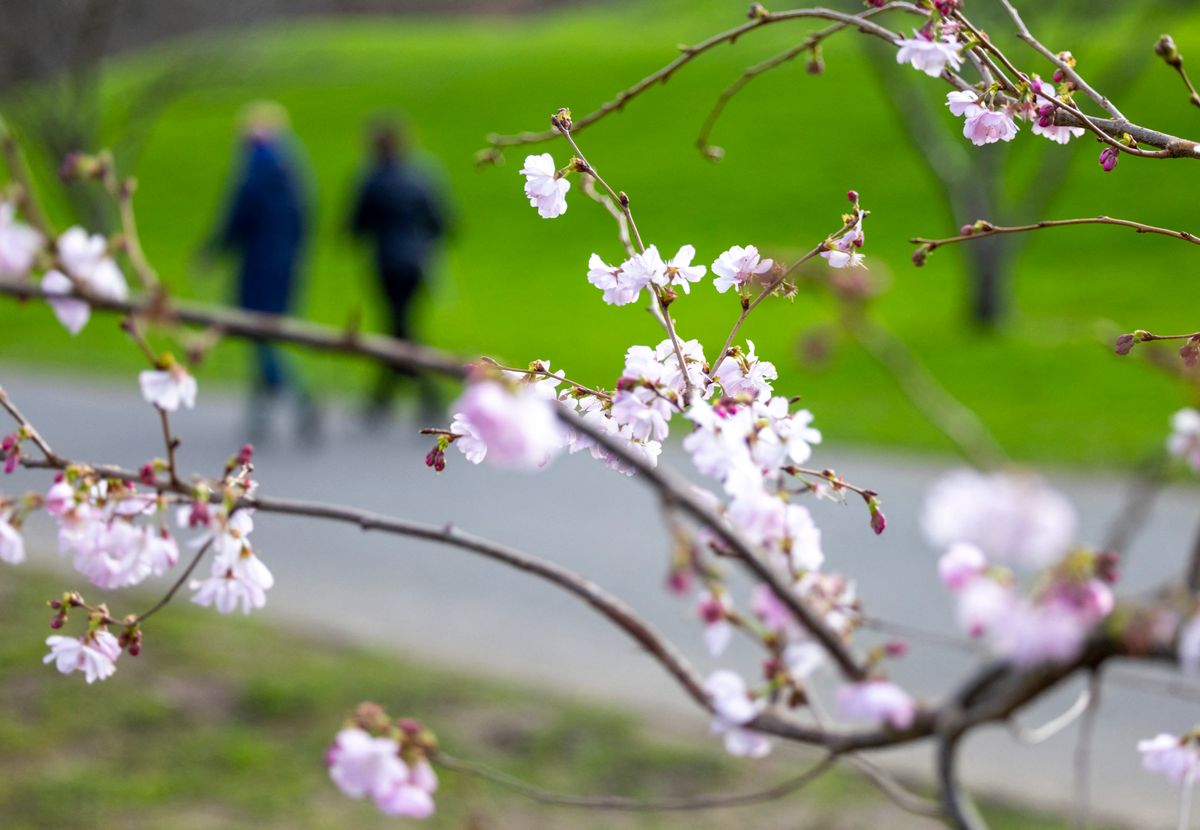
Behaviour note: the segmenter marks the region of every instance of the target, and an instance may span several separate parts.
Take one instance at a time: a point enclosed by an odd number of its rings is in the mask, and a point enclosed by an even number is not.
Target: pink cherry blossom
[[[946,588],[955,591],[962,589],[969,581],[982,574],[987,565],[986,556],[976,547],[969,543],[954,543],[938,562],[939,576]]]
[[[761,713],[764,705],[762,699],[752,699],[741,676],[728,670],[717,670],[704,683],[715,713],[712,725],[712,733],[723,735],[726,749],[730,754],[741,757],[761,758],[770,752],[770,745],[766,738],[743,727]]]
[[[772,259],[761,259],[756,246],[734,246],[722,253],[712,265],[712,271],[715,276],[713,284],[719,293],[724,293],[731,287],[740,288],[752,281],[756,275],[768,272],[774,264]]]
[[[753,341],[747,341],[748,351],[738,356],[726,356],[717,367],[716,378],[727,396],[745,395],[750,398],[769,397],[773,389],[772,382],[778,378],[778,373],[774,363],[758,360]]]
[[[625,265],[618,267],[611,266],[604,262],[598,254],[592,254],[589,261],[588,282],[602,290],[604,302],[610,305],[623,306],[636,301],[647,283],[636,280],[636,274],[625,271]]]
[[[392,739],[372,736],[363,730],[356,728],[346,728],[339,732],[326,754],[326,760],[332,780],[344,793],[352,798],[375,797],[392,792],[399,783],[407,780],[409,772],[407,765],[400,759],[398,743]]]
[[[832,268],[856,268],[865,267],[863,263],[866,257],[857,250],[864,244],[864,236],[862,228],[862,215],[860,214],[853,227],[848,230],[837,239],[830,243],[831,247],[821,251],[820,256],[826,260]]]
[[[524,167],[518,172],[526,177],[524,191],[532,206],[537,208],[540,216],[544,218],[556,218],[567,211],[567,203],[565,197],[570,188],[570,182],[564,177],[558,177],[553,157],[548,153],[537,155],[530,155],[525,160]]]
[[[896,57],[897,63],[906,63],[932,77],[939,77],[948,65],[952,71],[957,71],[962,65],[962,58],[959,44],[953,36],[936,39],[924,36],[919,32],[914,32],[915,38],[898,40],[896,45],[900,47]]]
[[[11,516],[7,516],[0,511],[0,560],[12,564],[19,564],[25,561],[26,555],[23,539],[20,532],[11,524]]]
[[[431,816],[436,809],[432,796],[437,787],[437,776],[427,761],[421,760],[410,766],[408,774],[393,784],[391,789],[381,793],[375,797],[376,806],[385,814],[396,816],[421,819]]]
[[[1082,136],[1085,132],[1085,128],[1065,125],[1056,125],[1052,119],[1056,105],[1047,103],[1045,97],[1036,97],[1031,105],[1032,112],[1028,115],[1033,123],[1031,130],[1036,135],[1040,135],[1050,140],[1063,145],[1067,144],[1071,139]],[[1033,83],[1043,96],[1055,98],[1055,87],[1035,77]]]
[[[1018,128],[1011,114],[1006,109],[996,110],[983,109],[968,116],[964,124],[963,134],[977,146],[989,144],[999,141],[1011,141],[1018,134]]]
[[[174,412],[181,406],[194,409],[197,390],[197,382],[182,366],[176,364],[166,370],[146,370],[139,373],[139,382],[142,395],[145,400],[165,412]]]
[[[1200,772],[1200,753],[1193,739],[1182,738],[1166,733],[1160,733],[1155,738],[1139,741],[1136,748],[1142,755],[1143,768],[1152,773],[1162,775],[1173,783],[1190,785],[1195,782]]]
[[[190,586],[195,592],[191,601],[202,606],[213,606],[221,614],[231,613],[240,606],[244,614],[249,614],[251,610],[264,607],[266,603],[266,593],[274,584],[273,576],[263,562],[246,545],[236,557],[218,556],[214,558],[211,575],[203,581],[193,580]]]
[[[719,656],[726,650],[733,636],[733,626],[728,622],[727,613],[732,609],[727,595],[704,592],[700,595],[697,612],[704,625],[703,639],[708,652],[715,657]]]
[[[953,115],[971,117],[986,109],[981,105],[981,95],[972,90],[956,90],[946,94],[947,105]]]
[[[59,635],[50,636],[46,641],[46,645],[50,647],[50,653],[43,658],[44,665],[54,662],[58,671],[64,674],[69,674],[74,671],[84,672],[86,683],[91,684],[97,680],[104,680],[116,672],[115,662],[121,654],[121,647],[116,637],[106,630],[100,629],[78,639]]]
[[[1008,618],[1015,613],[1017,599],[1012,588],[993,579],[985,577],[969,578],[958,592],[957,600],[958,604],[957,613],[960,626],[972,637],[976,638],[985,636],[997,626],[1003,626]]]
[[[947,474],[934,485],[927,497],[921,521],[924,534],[936,548],[945,549],[957,542],[973,543],[990,559],[1032,569],[1043,568],[1056,562],[1075,541],[1077,522],[1075,511],[1067,499],[1037,476],[1025,473],[982,473],[970,470],[961,470]]]
[[[695,255],[695,247],[689,244],[684,244],[666,264],[666,275],[668,279],[668,284],[681,287],[685,294],[690,293],[691,284],[699,282],[707,272],[707,268],[702,265],[691,265]]]
[[[632,285],[643,287],[650,284],[661,286],[666,285],[669,280],[666,267],[656,246],[652,244],[642,252],[633,254],[621,267],[622,274],[626,276]]]
[[[886,681],[877,680],[844,685],[837,690],[837,703],[841,715],[850,720],[877,723],[885,723],[897,729],[906,729],[913,724],[917,709],[917,705],[913,698],[896,684]]]
[[[78,334],[86,325],[90,317],[90,306],[81,299],[66,297],[62,299],[47,298],[48,302],[60,323],[73,335]],[[67,295],[73,292],[75,286],[70,279],[58,270],[49,270],[41,281],[41,289],[48,295]]]
[[[568,434],[557,418],[553,398],[548,399],[531,384],[517,384],[514,390],[496,381],[486,380],[471,384],[451,409],[456,413],[450,430],[465,437],[456,440],[455,445],[468,441],[459,449],[475,464],[487,458],[499,466],[531,468],[542,466],[548,462],[552,454],[565,446]]]
[[[27,276],[38,253],[44,245],[44,238],[41,233],[29,226],[15,219],[15,207],[12,202],[4,201],[0,203],[0,278],[23,278]]]

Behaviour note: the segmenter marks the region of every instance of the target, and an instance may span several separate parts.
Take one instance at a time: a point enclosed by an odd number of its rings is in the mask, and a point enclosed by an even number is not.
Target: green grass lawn
[[[199,828],[361,828],[405,826],[405,822],[379,815],[371,805],[343,797],[329,781],[322,760],[326,745],[360,700],[374,700],[396,716],[411,713],[436,731],[446,752],[488,763],[549,789],[578,794],[619,794],[643,798],[760,789],[811,764],[811,757],[781,749],[767,762],[741,763],[722,755],[697,716],[692,731],[646,723],[627,713],[365,651],[320,635],[282,632],[256,619],[228,618],[183,604],[169,608],[147,625],[143,655],[122,657],[115,676],[88,688],[80,675],[63,676],[41,663],[49,613],[44,600],[62,592],[62,579],[26,568],[5,571],[0,584],[0,622],[7,633],[0,641],[0,826],[11,829],[79,826],[192,830]],[[555,828],[643,828],[804,827],[823,830],[889,825],[897,829],[931,826],[897,813],[871,787],[850,775],[835,770],[786,801],[753,808],[673,815],[621,815],[542,806],[479,779],[444,772],[437,817],[423,826],[480,830]],[[987,810],[994,827],[1033,830],[1061,826],[1056,821],[1001,807]],[[114,599],[123,608],[146,600],[126,593]]]
[[[558,105],[583,113],[673,57],[675,43],[692,42],[743,20],[741,2],[661,2],[574,8],[543,17],[338,21],[240,32],[206,45],[216,83],[198,83],[165,107],[132,165],[141,181],[138,199],[145,246],[170,286],[181,295],[219,299],[230,291],[226,275],[197,273],[190,257],[211,229],[231,163],[235,112],[248,99],[272,96],[287,105],[310,158],[319,201],[319,222],[303,313],[339,325],[365,303],[373,325],[379,317],[365,258],[341,233],[349,190],[360,164],[361,125],[381,108],[404,110],[442,169],[457,208],[457,230],[422,327],[429,342],[465,354],[486,352],[517,363],[546,357],[585,383],[613,384],[627,346],[661,339],[650,317],[637,307],[606,307],[584,277],[589,253],[620,257],[610,218],[573,189],[569,213],[556,221],[542,221],[521,197],[520,148],[499,169],[475,170],[471,159],[487,132],[541,128]],[[1000,336],[978,336],[962,321],[965,291],[960,252],[941,249],[922,270],[910,265],[910,235],[950,235],[968,217],[947,215],[920,160],[901,135],[859,60],[866,39],[845,35],[828,43],[824,76],[808,77],[801,62],[761,78],[730,106],[714,138],[728,150],[720,165],[701,159],[691,142],[714,96],[746,66],[792,44],[810,24],[775,25],[711,53],[610,120],[580,135],[583,149],[608,180],[631,195],[643,235],[667,251],[692,241],[706,263],[731,244],[754,243],[781,257],[806,249],[837,226],[847,188],[857,188],[869,210],[867,251],[872,272],[892,284],[879,312],[957,396],[976,409],[1014,456],[1106,465],[1129,463],[1160,446],[1170,412],[1190,401],[1186,388],[1137,360],[1116,358],[1104,343],[1117,330],[1191,331],[1197,327],[1194,246],[1107,228],[1071,228],[1032,239],[1015,268],[1017,318]],[[829,313],[821,303],[803,295],[797,302],[772,304],[751,320],[746,333],[782,369],[784,393],[802,394],[830,438],[926,449],[948,449],[862,351],[846,346],[819,368],[801,366],[799,338]],[[1056,217],[1104,213],[1193,230],[1195,164],[1124,159],[1116,173],[1101,175],[1090,138],[1063,149],[1023,131],[1012,151],[1013,177],[1028,175],[1037,154],[1054,153],[1074,171],[1071,183],[1049,212]],[[1181,86],[1148,48],[1168,22],[1186,55],[1200,44],[1200,17],[1179,5],[1169,16],[1066,35],[1046,33],[1056,47],[1069,44],[1084,65],[1134,61],[1139,75],[1123,103],[1130,117],[1182,135],[1196,130]],[[45,307],[0,305],[0,360],[73,370],[131,370],[139,361],[109,320],[98,320],[74,341],[56,327]],[[706,286],[676,306],[681,332],[717,347],[737,311],[736,300]],[[109,120],[115,123],[134,89],[186,47],[170,46],[115,64],[104,83]],[[312,358],[305,369],[327,389],[356,390],[366,376],[340,359]],[[233,343],[217,349],[201,380],[221,383],[241,376],[244,352]],[[931,81],[926,93],[939,101],[946,90]],[[560,144],[537,148],[567,159]]]

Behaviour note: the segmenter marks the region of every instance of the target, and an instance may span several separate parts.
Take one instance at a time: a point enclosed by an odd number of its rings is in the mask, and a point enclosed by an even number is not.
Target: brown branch
[[[1178,51],[1172,37],[1168,34],[1163,34],[1157,42],[1154,48],[1155,53],[1162,57],[1165,63],[1176,71],[1189,92],[1189,101],[1193,106],[1200,107],[1200,95],[1183,66],[1183,57]]]
[[[187,581],[211,546],[213,541],[210,537],[198,550],[186,568],[172,585],[165,595],[158,600],[151,608],[137,616],[128,625],[136,625],[141,623],[158,612],[170,603],[174,597]]]
[[[1132,220],[1121,219],[1105,216],[1052,220],[1044,220],[1029,224],[1013,226],[997,226],[986,220],[978,220],[971,232],[941,239],[932,239],[917,237],[910,239],[910,243],[921,245],[929,253],[942,246],[982,239],[996,235],[1025,233],[1044,229],[1084,225],[1110,225],[1130,228],[1141,234],[1152,234],[1170,237],[1196,245],[1200,245],[1200,237],[1186,231],[1180,231],[1153,226]]]
[[[836,754],[828,754],[804,772],[763,789],[737,794],[725,794],[656,799],[635,799],[617,796],[585,796],[562,794],[541,788],[480,763],[458,759],[439,751],[433,757],[434,762],[440,767],[484,779],[501,785],[535,801],[549,805],[613,811],[644,812],[688,811],[745,806],[778,800],[796,792],[834,767],[838,759]]]
[[[682,54],[673,61],[647,76],[592,112],[573,121],[573,129],[578,132],[613,112],[622,110],[627,103],[655,84],[667,81],[676,71],[702,54],[723,43],[733,43],[743,34],[770,24],[791,20],[812,18],[834,20],[894,44],[899,35],[866,19],[864,15],[854,15],[823,8],[809,8],[767,13],[753,20],[713,36],[695,45],[681,47]],[[558,135],[557,129],[507,135],[492,133],[486,139],[491,148],[539,143],[552,139]]]
[[[718,160],[723,153],[709,142],[712,131],[729,103],[753,79],[792,60],[801,54],[814,50],[826,39],[852,25],[847,22],[839,22],[811,34],[797,45],[744,71],[741,76],[722,92],[707,115],[696,140],[697,149],[708,158]],[[865,10],[857,16],[861,19],[866,19],[887,11],[899,9],[927,18],[927,14],[908,2],[893,2],[880,7]]]
[[[0,387],[0,407],[7,411],[18,424],[27,436],[42,453],[47,463],[57,465],[65,463],[61,456],[55,453],[38,431],[21,412],[2,387]]]

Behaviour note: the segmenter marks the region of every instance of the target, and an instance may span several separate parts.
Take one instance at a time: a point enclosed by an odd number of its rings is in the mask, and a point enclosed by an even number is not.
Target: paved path
[[[310,615],[344,634],[401,652],[522,680],[548,683],[570,693],[632,705],[699,731],[707,726],[657,666],[586,607],[556,589],[454,549],[371,534],[324,522],[260,516],[257,545],[278,579],[266,613],[292,622]],[[348,413],[332,413],[323,445],[301,448],[282,433],[255,458],[264,493],[350,504],[436,524],[447,522],[565,564],[623,597],[684,649],[704,671],[713,664],[701,652],[691,606],[668,597],[660,588],[666,561],[666,533],[641,486],[584,457],[563,458],[539,474],[506,473],[468,464],[453,450],[447,472],[436,476],[421,463],[428,444],[405,424],[368,435]],[[875,616],[927,628],[941,628],[953,612],[936,581],[933,553],[922,542],[915,524],[922,495],[944,466],[915,458],[825,447],[816,460],[882,493],[890,527],[882,538],[872,536],[860,506],[815,505],[829,565],[856,576],[867,607]],[[58,450],[85,459],[135,466],[159,452],[156,417],[139,399],[135,381],[117,390],[74,380],[55,382],[0,370],[0,381]],[[1140,771],[1134,742],[1162,731],[1183,731],[1200,720],[1200,687],[1174,699],[1113,684],[1106,687],[1093,761],[1097,810],[1151,828],[1173,823],[1176,801],[1172,788]],[[963,765],[965,780],[981,790],[1063,805],[1071,800],[1073,729],[1035,749],[1020,747],[998,728],[967,743]],[[1179,489],[1165,492],[1124,568],[1123,590],[1145,589],[1179,568],[1200,510],[1197,490]],[[177,418],[183,469],[210,470],[240,444],[241,402],[202,390],[199,409]],[[894,673],[909,689],[931,696],[950,688],[975,662],[971,655],[917,643]],[[1095,540],[1125,496],[1125,482],[1112,476],[1053,476],[1082,511],[1085,538]],[[1051,717],[1071,703],[1074,689],[1062,691],[1029,718]],[[894,763],[909,769],[929,769],[926,750],[894,753]],[[28,531],[34,548],[51,549],[49,523],[35,521]],[[26,473],[4,487],[41,486]],[[752,654],[734,657],[747,672],[755,671]],[[680,467],[681,453],[667,451],[666,461]]]

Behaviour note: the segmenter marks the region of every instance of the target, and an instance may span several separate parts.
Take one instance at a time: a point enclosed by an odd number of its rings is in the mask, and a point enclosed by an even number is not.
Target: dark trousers
[[[387,269],[382,275],[382,285],[389,309],[390,333],[395,338],[415,343],[412,322],[412,305],[424,281],[423,270],[418,266],[407,265]],[[430,414],[435,410],[440,410],[440,396],[436,386],[430,378],[404,367],[386,368],[381,370],[372,397],[372,405],[381,410],[389,406],[401,378],[416,380],[423,408]]]

